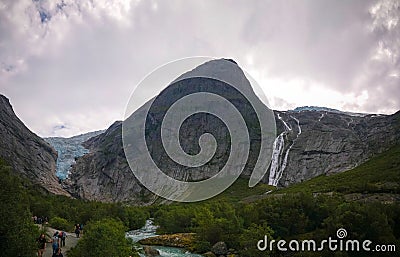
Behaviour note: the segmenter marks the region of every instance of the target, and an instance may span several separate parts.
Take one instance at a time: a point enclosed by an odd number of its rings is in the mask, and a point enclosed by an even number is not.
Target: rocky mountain
[[[89,149],[89,153],[77,159],[76,164],[72,166],[71,175],[64,183],[67,189],[73,196],[90,200],[94,200],[108,202],[127,202],[133,204],[144,204],[152,202],[155,197],[141,185],[131,171],[126,160],[122,144],[122,122],[118,121],[112,125],[103,133],[97,136],[91,138],[84,143],[85,148]]]
[[[68,195],[70,194],[61,187],[55,174],[56,167],[57,153],[50,145],[41,138],[29,130],[15,114],[9,100],[4,96],[0,94],[0,135],[1,139],[0,144],[0,157],[8,162],[16,172],[38,184],[51,193],[64,195]]]
[[[393,115],[356,114],[342,112],[325,108],[314,108],[308,107],[287,111],[274,111],[277,131],[276,138],[273,138],[272,160],[267,172],[262,181],[275,186],[288,186],[320,175],[346,171],[364,162],[374,155],[400,143],[400,111]],[[91,152],[78,159],[71,171],[71,177],[68,183],[68,189],[73,195],[87,199],[105,201],[125,201],[140,204],[148,203],[156,199],[139,182],[132,173],[126,160],[122,144],[122,122],[116,122],[102,134],[88,140],[84,144]],[[173,162],[160,145],[158,122],[174,100],[186,90],[175,86],[161,93],[167,95],[156,110],[150,110],[151,121],[146,135],[149,143],[147,146],[156,163],[169,175],[179,180],[195,181],[210,177],[220,170],[228,157],[230,148],[228,131],[218,120],[210,116],[195,116],[182,123],[179,139],[185,151],[191,154],[198,154],[199,146],[196,142],[201,134],[211,131],[218,143],[215,156],[204,166],[197,168],[187,168]],[[216,62],[205,64],[181,76],[183,78],[209,70],[226,74],[235,74],[236,81],[241,81],[244,90],[252,90],[240,67],[233,62],[234,66],[220,68]],[[224,88],[215,83],[207,84],[209,81],[192,80],[184,82],[184,87],[193,88],[197,84],[206,84],[207,91],[211,89],[220,94],[227,94]],[[250,176],[260,145],[254,143],[243,176]],[[245,110],[244,114],[249,117],[250,138],[257,140],[258,125],[254,123],[255,117]],[[130,118],[140,117],[145,106],[135,112]],[[240,98],[236,100],[240,109],[245,105]]]
[[[359,165],[373,156],[386,150],[395,145],[400,144],[400,111],[392,115],[358,114],[350,114],[338,111],[301,109],[283,112],[275,111],[277,126],[277,137],[274,143],[274,152],[271,162],[269,176],[264,178],[264,182],[277,186],[287,186],[324,174],[329,174],[346,171]]]
[[[249,149],[249,158],[240,162],[244,169],[244,174],[250,175],[257,163],[258,155],[262,152],[260,122],[257,117],[265,118],[269,114],[273,120],[273,113],[257,113],[239,91],[246,93],[258,109],[267,110],[266,106],[256,97],[249,82],[238,65],[231,60],[217,60],[208,62],[181,76],[159,94],[157,98],[151,100],[152,104],[147,103],[131,115],[127,120],[133,124],[131,131],[126,132],[128,136],[140,139],[141,135],[134,134],[142,127],[140,122],[147,112],[146,129],[146,149],[140,149],[140,144],[133,143],[133,148],[139,149],[138,154],[134,153],[130,158],[135,159],[137,169],[150,170],[150,165],[141,159],[142,155],[139,151],[148,151],[153,161],[169,176],[182,181],[199,181],[213,176],[227,163],[230,150],[242,147],[242,142],[231,145],[230,135],[227,126],[214,115],[202,112],[191,116],[183,122],[180,129],[182,133],[179,140],[185,152],[191,155],[199,154],[200,148],[198,141],[201,135],[205,133],[212,133],[217,143],[214,156],[208,160],[206,164],[201,166],[182,165],[173,160],[161,145],[161,125],[164,117],[171,105],[184,96],[201,92],[211,92],[224,97],[230,101],[240,112],[245,121],[250,136]],[[69,189],[72,194],[82,198],[110,201],[130,201],[134,199],[147,199],[149,195],[148,191],[143,188],[133,174],[126,161],[121,139],[121,123],[115,123],[103,134],[88,140],[84,145],[90,149],[89,154],[79,158],[71,170],[70,185]],[[239,89],[232,89],[227,83],[214,79],[216,75],[229,83],[235,83]],[[172,127],[179,121],[173,119],[172,123],[166,126],[168,131],[172,131]],[[237,150],[235,159],[242,159],[243,151]],[[236,163],[227,170],[237,169],[238,164]],[[270,146],[265,152],[270,156],[272,152]],[[206,104],[212,105],[219,104],[212,100]],[[262,161],[264,171],[268,167]],[[168,140],[174,138],[171,136],[165,136]],[[200,77],[205,74],[212,78]],[[269,138],[271,146],[274,138]],[[221,109],[221,113],[227,112],[225,109]],[[213,73],[209,72],[211,66]],[[196,78],[186,79],[191,76]],[[188,107],[184,105],[182,109]]]
[[[201,92],[210,92],[226,99],[238,110],[244,121],[249,134],[249,157],[240,163],[244,168],[242,175],[247,178],[254,175],[254,166],[266,172],[261,182],[280,187],[284,187],[307,180],[323,174],[327,175],[345,171],[360,165],[372,157],[400,143],[400,111],[392,115],[351,113],[322,107],[306,106],[287,111],[271,111],[261,114],[261,118],[272,118],[274,124],[267,128],[267,134],[276,129],[276,135],[268,134],[267,148],[266,152],[260,136],[263,123],[257,110],[267,108],[257,97],[245,75],[236,62],[229,60],[215,60],[203,64],[179,77],[156,97],[152,99],[132,114],[128,119],[134,121],[132,130],[123,132],[132,137],[143,126],[135,121],[145,117],[144,137],[146,148],[155,164],[169,176],[181,181],[197,181],[212,177],[221,170],[229,158],[229,154],[232,149],[240,149],[234,159],[241,158],[244,142],[233,143],[229,128],[215,116],[205,112],[192,115],[180,122],[174,119],[163,128],[170,132],[176,124],[180,125],[178,138],[183,151],[192,156],[200,153],[199,138],[206,133],[212,134],[216,142],[215,154],[204,165],[188,167],[173,160],[163,146],[164,142],[161,137],[161,124],[169,109],[175,106],[176,101],[189,95]],[[46,138],[47,142],[30,131],[16,116],[8,99],[0,94],[0,158],[4,159],[13,167],[15,171],[55,194],[71,195],[79,198],[109,202],[124,202],[141,205],[153,203],[157,197],[145,188],[133,174],[127,162],[122,139],[123,130],[121,121],[116,122],[105,131],[98,131],[70,138]],[[140,150],[138,155],[129,156],[136,159],[136,168],[146,170],[150,167],[141,161],[140,146],[134,144],[129,147]],[[238,84],[237,90],[230,88],[224,82]],[[211,107],[220,102],[215,99],[205,103]],[[55,173],[61,178],[65,178],[61,185]],[[272,158],[269,167],[267,159],[265,154]],[[242,93],[248,94],[248,99],[243,98]],[[264,154],[260,164],[258,156]],[[182,110],[186,111],[188,105],[183,105]],[[211,78],[203,78],[206,73]],[[248,103],[249,98],[253,106]],[[235,169],[235,165],[228,168]]]
[[[351,116],[358,116],[362,117],[368,115],[365,113],[359,113],[349,112],[345,112],[335,109],[325,107],[313,106],[302,106],[300,107],[296,107],[293,111],[299,112],[304,111],[322,111],[326,112],[343,114],[347,114]]]

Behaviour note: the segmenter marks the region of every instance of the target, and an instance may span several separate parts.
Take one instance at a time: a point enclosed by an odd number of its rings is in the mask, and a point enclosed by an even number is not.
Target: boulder
[[[149,246],[144,246],[143,249],[146,256],[151,257],[160,256],[160,254],[158,250],[153,248]]]
[[[226,255],[228,253],[228,249],[226,243],[224,242],[216,242],[218,243],[214,244],[211,250],[215,255]]]
[[[211,251],[204,253],[203,256],[206,257],[218,257],[212,252]]]

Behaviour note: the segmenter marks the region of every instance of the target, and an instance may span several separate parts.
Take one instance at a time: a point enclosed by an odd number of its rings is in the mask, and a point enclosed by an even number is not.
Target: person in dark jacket
[[[64,247],[65,245],[65,243],[67,235],[65,231],[59,232],[61,233],[61,237],[60,240],[61,238],[60,247]]]
[[[75,233],[77,238],[81,237],[80,236],[80,225],[78,224],[76,224],[75,229]]]
[[[41,257],[42,257],[45,251],[46,247],[46,244],[47,240],[46,242],[45,234],[41,234],[39,238],[37,239],[38,247],[38,256]]]

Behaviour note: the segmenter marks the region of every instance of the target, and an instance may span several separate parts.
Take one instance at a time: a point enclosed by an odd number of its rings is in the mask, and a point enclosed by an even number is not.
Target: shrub
[[[31,214],[28,209],[28,197],[24,190],[20,179],[13,175],[12,169],[5,164],[5,162],[0,159],[0,217],[4,218],[0,225],[0,256],[35,256],[36,245],[35,240],[39,235],[39,230],[33,223],[31,219]]]
[[[53,217],[50,221],[50,226],[58,230],[69,231],[72,229],[73,225],[66,220],[66,219],[59,217]]]
[[[114,219],[104,219],[97,221],[89,222],[85,229],[85,236],[78,242],[77,246],[68,252],[68,257],[87,257],[110,256],[117,257],[138,256],[133,247],[133,244],[129,240],[125,238],[125,228],[122,222]]]

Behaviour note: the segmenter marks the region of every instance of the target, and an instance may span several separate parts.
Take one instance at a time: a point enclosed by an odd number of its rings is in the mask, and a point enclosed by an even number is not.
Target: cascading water
[[[139,240],[151,237],[156,236],[156,231],[158,227],[155,225],[154,225],[152,220],[150,219],[151,220],[146,220],[145,226],[139,229],[127,232],[126,236],[130,238],[135,242],[138,242]]]
[[[279,120],[281,120],[281,123],[282,121],[285,127],[285,131],[291,131],[292,129],[281,117],[279,113],[278,115],[277,115]]]
[[[277,175],[279,172],[280,163],[280,158],[282,151],[284,147],[284,139],[283,137],[285,132],[282,132],[275,140],[273,146],[273,151],[272,155],[270,172],[269,181],[268,185],[273,185],[275,186]]]
[[[270,185],[277,186],[280,180],[287,165],[289,153],[291,149],[301,133],[302,133],[301,128],[299,124],[299,120],[293,116],[289,116],[296,121],[298,130],[295,138],[287,149],[282,160],[282,155],[285,150],[285,137],[287,137],[289,133],[292,133],[292,129],[290,125],[283,120],[281,116],[278,114],[278,118],[284,125],[285,131],[280,134],[275,140],[273,146],[273,150],[270,168],[269,182],[267,183]]]
[[[134,242],[138,242],[139,240],[155,236],[157,236],[156,231],[158,226],[154,225],[153,220],[150,219],[146,221],[145,226],[140,229],[127,232],[125,236],[131,238]],[[159,256],[162,257],[202,257],[202,255],[196,254],[191,253],[185,250],[180,248],[170,247],[156,246],[152,246],[153,248],[158,250],[160,254]],[[145,257],[145,255],[141,253],[138,254],[142,257]]]

